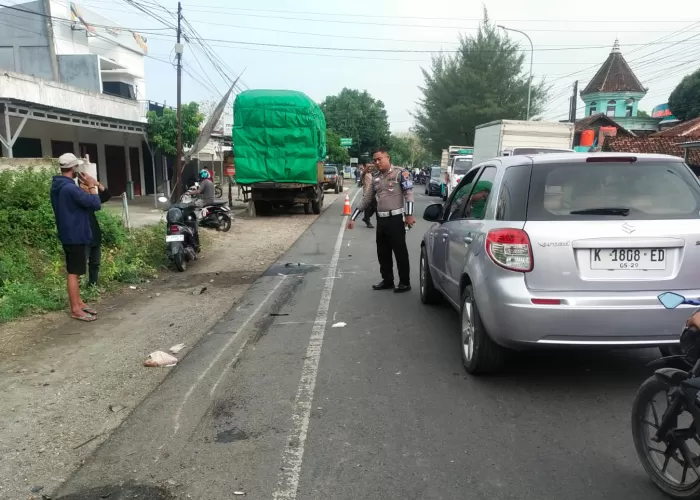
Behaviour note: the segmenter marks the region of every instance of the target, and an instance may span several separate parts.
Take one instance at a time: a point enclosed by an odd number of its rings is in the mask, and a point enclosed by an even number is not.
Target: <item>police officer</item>
[[[414,200],[409,171],[391,165],[390,156],[386,148],[378,148],[372,156],[378,173],[373,176],[371,184],[364,193],[362,200],[353,212],[347,229],[353,229],[355,221],[362,211],[371,206],[373,198],[377,198],[377,224],[376,237],[377,251],[382,281],[373,286],[373,290],[394,289],[395,294],[411,290],[410,281],[409,256],[406,244],[406,226],[411,227],[415,224],[414,209]],[[396,259],[399,277],[399,285],[394,287],[392,251]]]

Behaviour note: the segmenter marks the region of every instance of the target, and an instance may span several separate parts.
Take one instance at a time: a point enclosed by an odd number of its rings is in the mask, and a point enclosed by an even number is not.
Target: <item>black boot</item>
[[[369,219],[365,219],[364,221],[366,225],[367,228],[375,228]]]
[[[383,280],[377,284],[371,286],[375,290],[385,290],[394,288],[394,286],[393,282],[387,282]]]
[[[402,293],[407,292],[411,290],[411,288],[410,284],[406,283],[399,283],[394,289],[395,294],[396,293]]]

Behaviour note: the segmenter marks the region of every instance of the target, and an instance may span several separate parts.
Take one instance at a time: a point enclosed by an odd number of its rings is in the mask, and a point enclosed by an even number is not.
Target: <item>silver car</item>
[[[700,297],[700,183],[680,158],[663,155],[604,153],[569,153],[499,157],[471,168],[445,203],[427,206],[423,218],[432,222],[421,243],[420,274],[420,295],[423,303],[432,303],[444,297],[461,315],[461,351],[466,370],[473,374],[493,372],[502,368],[507,350],[539,346],[674,347],[678,342],[681,327],[689,315],[689,309],[665,310],[656,299],[662,291],[676,291],[688,297]]]

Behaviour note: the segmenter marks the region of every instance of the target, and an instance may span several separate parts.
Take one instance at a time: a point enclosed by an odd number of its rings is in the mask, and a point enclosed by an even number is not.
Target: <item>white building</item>
[[[137,195],[154,192],[154,181],[150,163],[150,156],[143,142],[146,130],[146,114],[144,57],[147,52],[146,40],[137,33],[119,27],[114,21],[89,11],[72,2],[61,3],[51,0],[39,0],[0,8],[0,106],[0,139],[3,157],[57,157],[66,152],[82,156],[89,155],[91,161],[97,163],[99,180],[114,194],[128,193]],[[144,151],[150,167],[144,170]]]

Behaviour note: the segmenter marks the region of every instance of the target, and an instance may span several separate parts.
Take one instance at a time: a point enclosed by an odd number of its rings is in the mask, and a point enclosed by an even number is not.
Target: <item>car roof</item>
[[[660,154],[634,153],[608,153],[604,152],[598,153],[575,153],[551,153],[541,154],[521,155],[498,157],[504,167],[509,166],[523,164],[523,158],[529,158],[534,165],[572,162],[581,163],[592,157],[609,158],[628,158],[632,157],[636,158],[638,162],[656,162],[660,161],[681,163],[685,160],[676,156]]]

